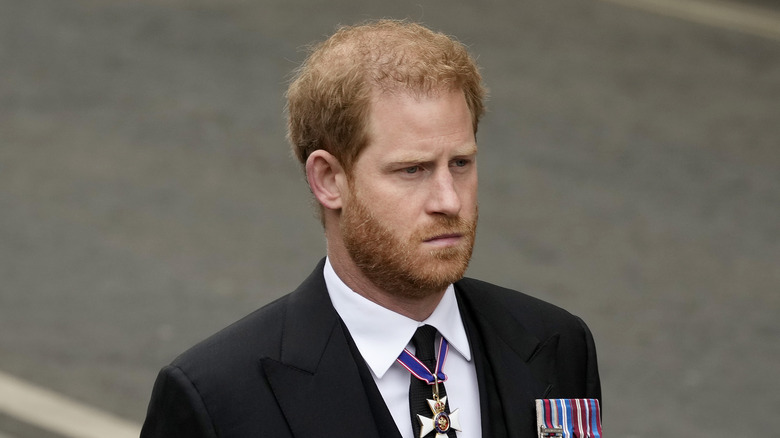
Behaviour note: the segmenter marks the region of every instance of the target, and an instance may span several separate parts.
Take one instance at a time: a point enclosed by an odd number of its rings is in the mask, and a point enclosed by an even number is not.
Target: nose
[[[441,171],[436,174],[432,181],[430,189],[431,193],[429,194],[428,211],[429,214],[437,214],[449,216],[456,216],[460,213],[462,205],[459,192],[452,174],[448,171]]]

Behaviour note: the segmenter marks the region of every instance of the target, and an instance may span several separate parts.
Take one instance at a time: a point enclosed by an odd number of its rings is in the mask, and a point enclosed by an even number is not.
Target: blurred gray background
[[[749,436],[746,427],[774,437],[780,429],[780,317],[780,40],[596,0],[412,1],[0,0],[0,370],[140,424],[157,371],[190,345],[297,286],[324,253],[324,241],[301,173],[284,139],[283,93],[291,70],[304,58],[303,47],[343,25],[378,17],[410,18],[460,38],[478,57],[491,93],[489,112],[480,128],[480,223],[476,249],[469,275],[521,290],[557,304],[585,318],[596,336],[604,394],[604,430],[609,438]],[[0,432],[38,436],[13,419],[0,417]],[[765,8],[767,18],[780,11],[777,1],[757,0],[739,5]]]

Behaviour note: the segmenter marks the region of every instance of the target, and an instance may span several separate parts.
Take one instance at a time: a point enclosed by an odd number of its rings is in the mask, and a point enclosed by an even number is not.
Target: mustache
[[[474,233],[476,228],[477,219],[468,220],[461,217],[441,217],[436,219],[434,223],[423,227],[414,233],[414,240],[420,240],[425,241],[447,236],[468,236]]]

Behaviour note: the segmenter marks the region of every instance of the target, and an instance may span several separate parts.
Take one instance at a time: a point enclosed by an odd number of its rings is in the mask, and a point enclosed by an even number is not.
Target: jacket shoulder
[[[141,438],[185,438],[227,436],[289,436],[287,426],[263,374],[260,360],[261,356],[278,357],[281,349],[280,334],[289,297],[286,296],[257,310],[194,346],[177,357],[172,363],[161,370],[155,383]],[[261,412],[263,421],[248,421]]]
[[[472,309],[489,320],[497,319],[507,324],[506,318],[510,318],[515,323],[522,326],[528,331],[541,339],[545,338],[548,334],[558,332],[571,332],[584,334],[588,329],[580,318],[561,307],[525,293],[472,278],[465,278],[455,284],[457,288]]]
[[[540,312],[545,315],[567,317],[573,317],[573,315],[566,310],[556,305],[520,291],[500,286],[484,281],[471,278],[464,278],[456,283],[461,292],[472,300],[483,301],[490,306],[502,305],[511,312],[518,311],[525,311]]]
[[[255,361],[261,356],[279,358],[281,347],[281,333],[284,321],[289,294],[288,294],[256,310],[196,344],[178,356],[170,365],[186,370],[190,367],[197,364],[199,368],[226,367],[228,359],[233,362]]]

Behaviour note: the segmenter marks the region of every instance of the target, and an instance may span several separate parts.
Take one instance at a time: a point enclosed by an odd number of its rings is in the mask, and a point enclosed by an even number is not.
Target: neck
[[[351,290],[369,300],[383,307],[417,321],[422,321],[428,318],[436,308],[447,289],[428,291],[419,291],[412,296],[395,293],[386,290],[366,277],[358,266],[356,266],[345,250],[340,252],[328,244],[328,255],[331,265],[338,276]]]

